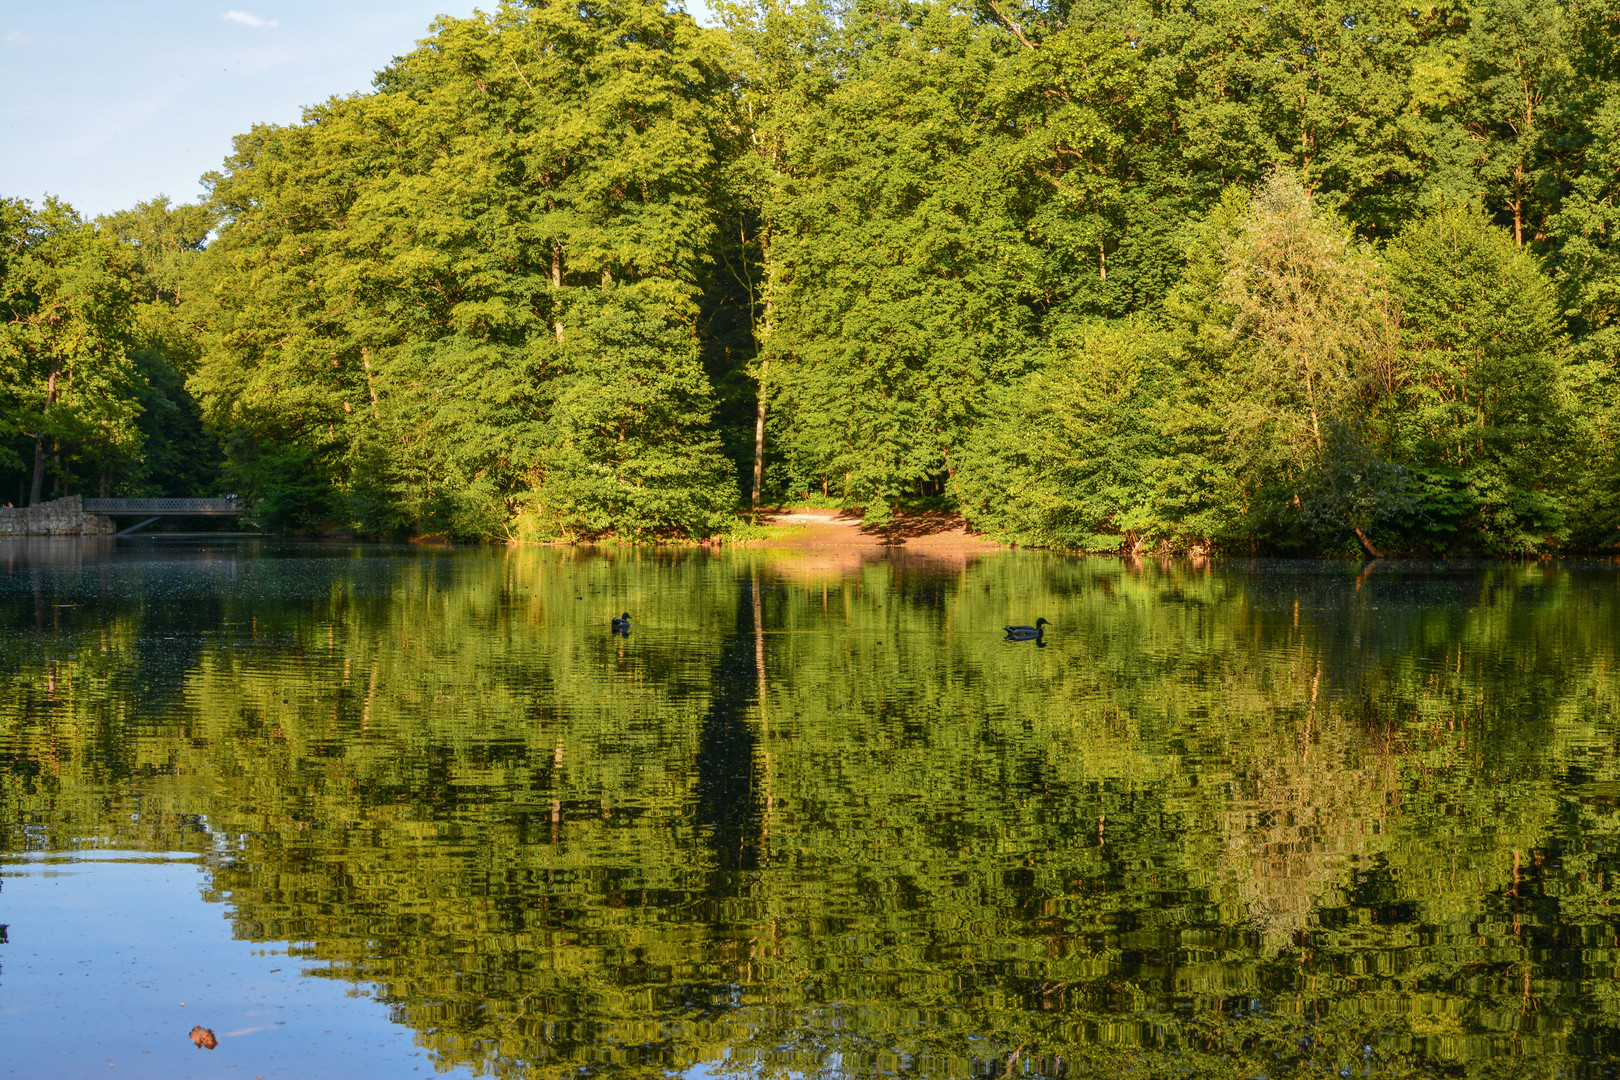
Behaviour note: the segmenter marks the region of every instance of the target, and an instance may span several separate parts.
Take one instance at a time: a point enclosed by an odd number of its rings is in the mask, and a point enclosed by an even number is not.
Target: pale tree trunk
[[[1514,217],[1514,231],[1516,246],[1523,247],[1523,209],[1527,151],[1523,142],[1534,137],[1534,127],[1536,111],[1540,98],[1531,79],[1523,79],[1524,109],[1521,124],[1515,131],[1518,141],[1519,159],[1514,168],[1514,195],[1512,206]]]
[[[762,361],[757,396],[751,500],[751,515],[756,521],[759,512],[762,494],[763,460],[764,438],[767,406],[766,393],[769,361]]]
[[[560,242],[554,241],[552,247],[552,286],[556,293],[554,304],[560,303],[560,293],[563,282],[563,256]],[[564,333],[562,321],[558,317],[554,323],[554,328],[557,339],[561,341]]]
[[[762,497],[764,440],[767,409],[769,359],[762,359],[757,387],[754,456],[751,495],[751,520],[757,521]],[[765,263],[766,296],[763,322],[756,334],[757,347],[762,352],[769,339],[772,328],[773,303],[771,290],[774,279],[774,267],[771,261],[769,234],[761,238],[762,257]]]
[[[1317,404],[1317,399],[1314,375],[1311,365],[1307,359],[1302,362],[1312,434],[1317,453],[1321,454],[1323,450],[1323,440],[1321,435]]]
[[[370,364],[368,348],[363,346],[361,350],[362,361],[366,376],[368,391],[373,408],[373,415],[375,420],[380,420],[379,398],[374,386],[374,374]]]
[[[1515,169],[1515,193],[1512,205],[1514,220],[1514,233],[1516,246],[1523,247],[1523,167],[1522,163]]]

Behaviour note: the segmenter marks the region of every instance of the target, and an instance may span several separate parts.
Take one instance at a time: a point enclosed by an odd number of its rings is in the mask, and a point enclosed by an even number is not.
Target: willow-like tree
[[[1346,445],[1365,447],[1369,377],[1394,347],[1393,316],[1376,264],[1336,215],[1321,208],[1291,171],[1279,169],[1251,194],[1235,190],[1205,224],[1190,252],[1187,277],[1172,306],[1186,344],[1182,427],[1191,426],[1201,461],[1181,481],[1195,490],[1218,478],[1211,492],[1222,506],[1224,539],[1285,543],[1305,530],[1350,532],[1369,554],[1377,553],[1368,532],[1380,512],[1378,490],[1343,491],[1322,483]],[[1397,498],[1391,474],[1381,467],[1347,479],[1355,486],[1383,489],[1391,501]]]

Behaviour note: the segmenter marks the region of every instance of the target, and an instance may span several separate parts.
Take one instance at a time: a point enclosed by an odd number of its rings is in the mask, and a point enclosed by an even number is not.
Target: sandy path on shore
[[[791,534],[751,542],[747,545],[781,554],[783,568],[806,574],[851,572],[869,561],[884,560],[936,566],[940,569],[959,569],[983,555],[1002,549],[997,543],[970,532],[960,517],[937,513],[912,513],[899,515],[889,530],[865,527],[860,517],[841,510],[797,508],[771,512],[763,518],[768,524],[797,526]]]

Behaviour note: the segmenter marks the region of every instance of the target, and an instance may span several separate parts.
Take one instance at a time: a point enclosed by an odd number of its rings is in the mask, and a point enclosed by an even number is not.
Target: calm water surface
[[[1613,880],[1620,867],[1620,570],[1608,563],[1523,565],[1143,564],[1003,552],[973,561],[735,552],[418,550],[227,541],[192,542],[0,541],[0,1072],[24,1076],[672,1076],[1612,1076],[1620,1074],[1620,920]],[[1002,642],[1001,625],[1050,618],[1045,646]],[[218,1050],[192,1048],[193,1023],[216,1031]],[[610,614],[634,614],[628,639],[608,634]]]

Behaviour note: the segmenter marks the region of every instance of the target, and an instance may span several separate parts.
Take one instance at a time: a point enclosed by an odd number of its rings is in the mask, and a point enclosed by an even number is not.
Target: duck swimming
[[[612,634],[628,636],[631,628],[630,614],[626,612],[621,616],[612,618],[611,623]]]
[[[1050,623],[1042,617],[1037,619],[1035,625],[1015,625],[1005,627],[1006,639],[1017,641],[1035,640],[1039,641],[1044,632],[1044,626]]]

